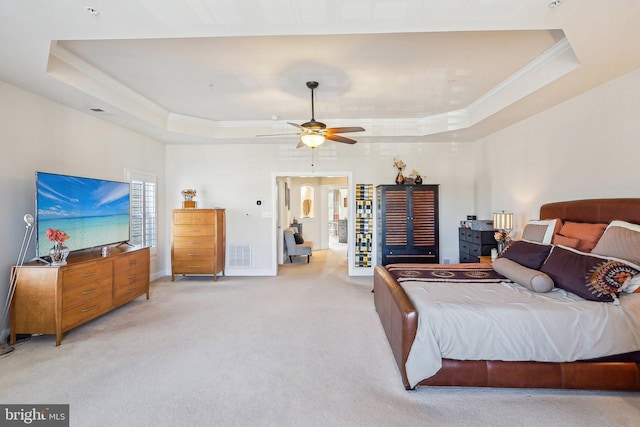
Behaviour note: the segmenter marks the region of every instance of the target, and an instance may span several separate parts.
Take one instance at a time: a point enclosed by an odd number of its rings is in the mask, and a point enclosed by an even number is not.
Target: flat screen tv
[[[36,172],[36,201],[37,257],[47,256],[53,244],[46,236],[47,229],[62,230],[70,236],[64,243],[70,251],[74,251],[126,242],[130,239],[130,183],[41,172]]]

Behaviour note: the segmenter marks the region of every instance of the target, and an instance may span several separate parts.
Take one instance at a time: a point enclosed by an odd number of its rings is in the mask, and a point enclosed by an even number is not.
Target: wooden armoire
[[[439,244],[438,185],[381,185],[377,187],[377,264],[384,265],[395,263],[439,263]]]

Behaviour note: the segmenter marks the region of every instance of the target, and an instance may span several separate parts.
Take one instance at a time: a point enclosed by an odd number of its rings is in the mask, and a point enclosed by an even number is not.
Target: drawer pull
[[[129,274],[128,279],[132,279],[136,277],[138,275],[136,274],[132,274],[134,275],[130,275]]]
[[[87,273],[83,274],[83,277],[88,277],[96,275],[96,272],[90,272],[92,273]]]
[[[200,254],[195,254],[189,253],[188,256],[200,256]]]
[[[188,266],[188,268],[200,268],[200,266],[198,265],[192,265]]]
[[[92,306],[88,308],[82,310],[83,313],[85,313],[96,309],[98,307],[95,305],[93,306]]]
[[[136,288],[133,288],[129,290],[128,289],[127,293],[132,293],[136,291]]]
[[[94,287],[93,289],[87,290],[81,293],[84,295],[85,295],[95,292],[96,290]]]
[[[137,262],[137,260],[130,260],[128,263],[131,265],[136,264]]]

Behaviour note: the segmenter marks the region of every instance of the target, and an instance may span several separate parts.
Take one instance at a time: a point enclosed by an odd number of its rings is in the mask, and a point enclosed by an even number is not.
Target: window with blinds
[[[131,230],[130,243],[136,246],[142,246],[155,247],[157,243],[157,198],[156,179],[154,175],[144,174],[137,172],[128,172],[127,177],[131,186],[130,208],[131,214]]]

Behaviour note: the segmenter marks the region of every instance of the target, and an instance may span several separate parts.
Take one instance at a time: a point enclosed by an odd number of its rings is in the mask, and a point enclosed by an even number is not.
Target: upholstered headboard
[[[549,219],[560,218],[565,221],[596,223],[608,223],[612,220],[621,220],[640,224],[640,198],[613,198],[611,199],[591,199],[548,203],[541,206],[540,211],[540,219]]]

